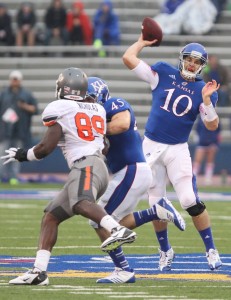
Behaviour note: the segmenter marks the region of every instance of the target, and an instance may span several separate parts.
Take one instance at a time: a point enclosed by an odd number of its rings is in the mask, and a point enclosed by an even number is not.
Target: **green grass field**
[[[69,299],[86,300],[91,299],[95,300],[114,299],[165,299],[169,300],[174,299],[220,299],[231,299],[231,288],[230,281],[217,281],[189,279],[138,279],[135,284],[115,285],[100,285],[95,283],[96,278],[83,277],[59,277],[51,276],[49,287],[27,286],[9,286],[8,281],[13,277],[3,273],[7,271],[13,271],[6,265],[0,264],[0,300],[22,299],[63,300]],[[41,219],[43,215],[43,209],[48,201],[44,200],[17,200],[9,199],[0,201],[0,256],[8,255],[18,257],[34,257],[35,255]],[[60,226],[58,241],[51,256],[75,254],[82,255],[104,255],[99,248],[100,243],[93,230],[88,224],[87,220],[78,216],[67,221]],[[206,204],[211,217],[212,226],[216,244],[220,254],[231,254],[230,246],[231,242],[230,234],[231,222],[231,202],[219,201],[208,202]],[[172,202],[185,218],[187,225],[186,232],[181,232],[170,223],[169,230],[170,241],[177,254],[198,253],[204,253],[204,248],[198,234],[195,230],[188,215],[180,207],[177,201]],[[158,246],[150,223],[136,229],[138,239],[134,244],[123,246],[125,254],[142,255],[152,255],[158,253]],[[59,188],[59,185],[24,185],[23,187],[44,188]],[[209,191],[222,192],[231,192],[231,188],[209,188]],[[147,201],[141,201],[139,209],[147,207]],[[12,188],[5,185],[0,188]],[[199,189],[203,192],[208,189]]]

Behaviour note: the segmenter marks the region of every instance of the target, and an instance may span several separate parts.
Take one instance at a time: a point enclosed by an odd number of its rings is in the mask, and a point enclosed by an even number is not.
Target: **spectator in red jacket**
[[[72,10],[68,12],[67,17],[67,29],[69,33],[69,38],[71,43],[73,44],[88,45],[92,45],[93,34],[92,25],[90,19],[84,10],[84,5],[81,1],[77,1],[72,4]]]

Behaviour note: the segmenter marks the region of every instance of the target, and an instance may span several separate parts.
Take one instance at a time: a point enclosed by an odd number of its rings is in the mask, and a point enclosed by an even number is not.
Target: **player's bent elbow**
[[[206,128],[211,131],[215,131],[218,127],[218,123],[214,123],[210,122],[209,124],[208,122]]]
[[[126,54],[124,54],[122,58],[124,64],[127,65],[128,63],[128,58]]]
[[[211,126],[211,127],[210,131],[214,131],[217,130],[218,126]]]
[[[219,119],[218,118],[213,121],[211,122],[206,121],[208,122],[205,122],[205,125],[207,129],[211,131],[215,131],[218,127],[219,123]]]
[[[130,118],[126,118],[123,120],[119,122],[121,123],[117,123],[117,126],[115,127],[114,134],[122,133],[128,130],[129,130],[130,126]]]
[[[122,58],[123,59],[123,63],[130,69],[133,69],[134,67],[133,63],[132,62],[131,57],[125,53]]]
[[[124,132],[128,130],[130,126],[130,124],[129,123],[125,123],[121,125],[121,131]]]

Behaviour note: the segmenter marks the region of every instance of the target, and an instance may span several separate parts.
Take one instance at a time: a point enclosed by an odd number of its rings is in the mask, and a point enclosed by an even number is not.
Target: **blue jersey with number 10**
[[[199,113],[199,106],[203,103],[202,94],[202,90],[206,83],[201,79],[197,79],[193,82],[187,81],[180,75],[180,70],[164,62],[159,62],[151,66],[151,69],[159,75],[159,82],[156,88],[152,92],[152,105],[145,130],[145,136],[152,140],[166,144],[175,144],[187,142],[193,125]],[[217,100],[217,91],[212,94],[211,101],[215,107]]]
[[[107,156],[107,163],[110,170],[113,173],[117,172],[122,169],[127,165],[134,164],[138,162],[145,162],[145,160],[142,148],[142,140],[138,131],[137,132],[137,128],[135,116],[130,104],[123,99],[113,97],[106,101],[104,105],[106,112],[107,122],[109,122],[115,114],[128,110],[131,117],[130,126],[128,130],[122,133],[114,135],[106,135],[110,143],[110,147]]]

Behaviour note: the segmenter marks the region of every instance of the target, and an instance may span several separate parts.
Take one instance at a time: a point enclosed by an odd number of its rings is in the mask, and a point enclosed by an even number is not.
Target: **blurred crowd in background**
[[[164,0],[161,5],[159,14],[154,17],[154,18],[161,26],[165,35],[176,34],[208,34],[211,30],[214,24],[219,21],[220,16],[222,12],[228,5],[228,0]]]
[[[16,16],[14,16],[16,25],[13,29],[13,17],[10,13],[6,4],[0,3],[0,45],[15,46],[29,45],[27,46],[40,45],[92,45],[94,42],[97,46],[101,43],[104,45],[120,45],[120,36],[119,19],[113,8],[113,3],[109,0],[105,0],[101,2],[93,17],[91,19],[87,14],[84,7],[84,2],[80,1],[73,2],[70,8],[66,6],[65,1],[59,0],[52,0],[49,6],[45,11],[43,18],[43,26],[38,27],[38,20],[35,7],[32,2],[24,2],[19,5]]]
[[[37,17],[36,6],[31,2],[22,2],[16,9],[16,15],[12,16],[8,8],[6,3],[0,3],[0,45],[15,46],[29,45],[27,46],[40,45],[94,45],[99,48],[102,45],[120,45],[121,32],[120,29],[120,20],[113,7],[113,1],[109,0],[104,0],[100,3],[93,16],[89,16],[86,12],[84,5],[84,1],[77,1],[65,3],[65,0],[52,0],[49,5],[45,10],[42,20],[42,27]],[[153,16],[161,25],[165,34],[207,34],[211,29],[213,24],[218,21],[222,11],[228,4],[228,0],[164,0],[160,2],[160,9],[159,14]]]

